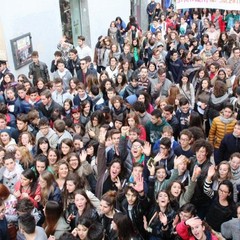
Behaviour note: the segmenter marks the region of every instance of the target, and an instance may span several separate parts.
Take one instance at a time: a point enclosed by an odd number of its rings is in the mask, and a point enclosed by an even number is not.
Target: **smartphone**
[[[152,167],[154,164],[154,158],[150,157],[147,163],[147,166]]]

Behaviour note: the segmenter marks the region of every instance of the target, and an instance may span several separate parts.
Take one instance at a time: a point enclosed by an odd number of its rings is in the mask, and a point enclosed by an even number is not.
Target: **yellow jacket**
[[[210,129],[208,139],[210,143],[215,147],[213,148],[219,148],[221,141],[223,138],[225,134],[232,133],[237,120],[235,119],[228,119],[231,121],[223,121],[223,117],[221,116],[219,116],[214,118]]]

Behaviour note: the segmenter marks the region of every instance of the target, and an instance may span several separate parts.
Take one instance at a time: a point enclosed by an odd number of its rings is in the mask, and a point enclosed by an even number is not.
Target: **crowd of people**
[[[147,7],[149,26],[147,31],[142,30],[135,17],[131,15],[127,25],[120,16],[110,23],[106,36],[99,36],[93,51],[87,44],[84,36],[78,36],[78,46],[74,46],[64,36],[58,44],[49,71],[47,64],[41,61],[38,51],[33,51],[28,76],[21,74],[16,77],[9,68],[6,61],[0,61],[0,239],[83,240],[153,240],[157,239],[190,240],[240,239],[240,48],[239,44],[240,30],[240,10],[226,11],[215,9],[191,9],[177,10],[167,1],[163,4],[151,0]]]

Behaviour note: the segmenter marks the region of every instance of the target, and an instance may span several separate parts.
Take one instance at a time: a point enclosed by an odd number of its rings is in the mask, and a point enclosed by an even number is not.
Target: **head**
[[[211,144],[207,141],[203,139],[199,139],[195,141],[192,148],[195,153],[196,153],[196,156],[198,164],[201,164],[209,159],[212,154],[212,149],[213,151]]]
[[[115,208],[117,193],[115,191],[111,191],[111,190],[107,192],[101,197],[100,205],[100,209],[101,213],[105,215],[106,214],[108,214],[114,211],[112,210]]]

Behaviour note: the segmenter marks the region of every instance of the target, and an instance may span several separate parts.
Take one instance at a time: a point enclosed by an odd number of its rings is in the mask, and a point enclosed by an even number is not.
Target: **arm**
[[[211,144],[212,146],[214,142],[215,136],[217,129],[216,119],[214,119],[211,126],[209,133],[208,140]]]

